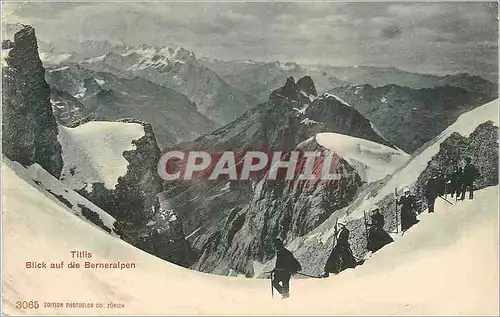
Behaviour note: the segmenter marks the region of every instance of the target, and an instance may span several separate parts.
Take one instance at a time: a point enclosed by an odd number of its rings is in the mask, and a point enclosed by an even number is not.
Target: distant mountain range
[[[223,61],[205,58],[200,60],[203,65],[217,73],[227,82],[231,85],[254,96],[260,102],[265,102],[272,90],[278,89],[288,77],[300,78],[306,76],[310,76],[314,81],[319,94],[323,93],[334,87],[350,84],[350,82],[341,80],[333,73],[329,73],[322,70],[318,70],[311,68],[306,68],[296,63],[290,62],[283,63],[278,61],[274,62],[262,62],[246,61],[242,62],[230,61]]]
[[[304,67],[320,70],[324,72],[333,74],[342,81],[350,83],[354,85],[361,85],[365,84],[378,87],[394,84],[399,86],[413,88],[413,89],[430,88],[441,86],[455,86],[470,89],[496,89],[496,84],[484,79],[480,77],[464,73],[441,76],[409,72],[393,67],[378,67],[360,66],[338,67],[327,65],[307,65]]]
[[[380,87],[374,87],[370,85],[352,85],[331,89],[330,93],[334,94],[357,109],[373,123],[384,137],[398,145],[404,151],[412,153],[427,142],[435,137],[458,118],[461,114],[497,98],[497,92],[491,87],[494,83],[475,77],[457,75],[442,78],[442,82],[449,83],[447,85],[428,88],[414,89],[393,84]]]
[[[147,102],[148,115],[142,114],[144,120],[151,122],[162,145],[193,140],[200,136],[230,124],[237,124],[240,116],[260,103],[265,103],[273,90],[279,89],[289,77],[300,78],[307,76],[313,79],[318,95],[328,92],[342,99],[365,115],[384,136],[400,148],[410,153],[434,137],[460,114],[497,97],[497,84],[476,76],[461,74],[442,76],[413,73],[390,67],[385,68],[361,66],[343,67],[315,64],[300,64],[289,62],[224,61],[212,58],[196,58],[195,54],[182,48],[141,46],[137,47],[127,47],[103,41],[88,41],[81,44],[78,52],[64,53],[45,43],[40,44],[47,64],[58,63],[49,67],[48,81],[54,89],[52,94],[57,116],[62,123],[67,124],[83,116],[91,115],[101,119],[130,116],[132,105]],[[129,94],[124,100],[123,93],[113,97],[103,95],[88,97],[89,92],[97,87],[91,80],[87,83],[91,89],[83,99],[78,97],[85,75],[90,73],[109,77],[116,89]],[[74,73],[67,78],[63,76],[54,83],[53,71],[64,72],[66,66]],[[65,80],[81,82],[73,89]],[[413,132],[401,133],[405,126],[411,126]],[[147,93],[139,89],[131,86],[147,86]],[[145,95],[149,96],[149,101],[145,101]],[[122,108],[117,104],[128,104]],[[145,112],[135,108],[139,114]],[[431,118],[443,118],[438,121]],[[114,105],[113,110],[107,105]]]
[[[174,90],[184,95],[195,104],[198,111],[211,120],[218,126],[222,126],[234,120],[244,112],[257,104],[257,100],[252,96],[229,85],[214,72],[200,64],[193,53],[180,47],[176,48],[166,47],[159,48],[144,45],[137,47],[114,46],[107,42],[84,42],[81,53],[57,53],[53,50],[45,54],[46,60],[50,62],[57,60],[57,66],[68,66],[76,64],[84,68],[99,72],[106,72],[122,78],[130,79],[135,77],[139,77],[157,84]],[[62,58],[67,58],[63,61],[58,62]]]
[[[158,141],[161,146],[173,145],[178,142],[192,140],[215,129],[217,125],[197,111],[195,104],[183,95],[173,90],[138,77],[128,78],[118,77],[108,72],[96,72],[77,64],[48,70],[46,74],[47,81],[52,88],[51,97],[56,118],[63,124],[71,126],[72,122],[89,116],[93,120],[114,120],[131,117],[148,122],[153,126]]]

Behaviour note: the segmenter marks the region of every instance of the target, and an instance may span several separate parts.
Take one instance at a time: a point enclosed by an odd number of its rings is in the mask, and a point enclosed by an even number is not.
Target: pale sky
[[[226,60],[294,61],[299,62],[325,63],[342,66],[354,65],[391,66],[417,72],[442,73],[467,72],[490,78],[496,76],[498,65],[498,16],[496,2],[386,3],[282,2],[278,3],[262,2],[114,2],[103,3],[93,2],[53,3],[5,2],[1,11],[5,23],[21,22],[34,26],[40,40],[62,47],[68,39],[79,41],[90,40],[107,40],[128,45],[182,46],[199,56],[208,56]]]

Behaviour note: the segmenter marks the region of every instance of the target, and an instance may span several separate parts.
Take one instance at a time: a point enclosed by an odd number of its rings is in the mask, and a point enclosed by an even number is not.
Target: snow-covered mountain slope
[[[77,193],[72,189],[64,184],[46,171],[36,163],[26,168],[17,162],[11,161],[7,158],[3,158],[2,167],[10,170],[23,180],[59,205],[64,205],[74,214],[88,222],[96,225],[100,227],[104,230],[115,235],[114,229],[115,219],[93,203]]]
[[[439,206],[440,213],[421,219],[421,224],[371,258],[362,266],[327,279],[291,279],[291,297],[285,301],[269,295],[269,281],[215,276],[192,271],[168,263],[135,248],[121,240],[102,232],[68,212],[67,208],[49,199],[20,177],[10,167],[3,165],[3,280],[3,313],[10,315],[71,314],[99,315],[104,314],[218,315],[223,314],[307,315],[332,314],[371,314],[407,315],[424,314],[465,315],[498,314],[498,187],[491,187],[477,192],[476,199],[455,207]],[[43,261],[66,264],[71,261],[99,263],[110,262],[135,263],[134,269],[25,269],[26,261]],[[40,309],[16,309],[20,293],[25,298],[40,301]],[[104,304],[104,308],[67,308],[65,303],[100,302]],[[89,251],[93,254],[91,259],[72,259],[71,250]],[[63,302],[63,308],[45,308],[43,302]],[[125,308],[107,308],[110,302],[123,304]]]
[[[419,175],[424,171],[432,157],[438,153],[440,145],[443,141],[453,133],[456,132],[466,137],[470,135],[479,124],[489,121],[492,121],[494,125],[499,126],[499,101],[497,99],[482,106],[461,115],[455,122],[446,129],[436,138],[429,142],[420,149],[414,155],[405,166],[393,174],[383,187],[378,190],[376,195],[364,199],[357,209],[350,214],[350,217],[362,217],[364,212],[370,206],[382,199],[385,196],[393,193],[395,187],[400,190],[404,187],[413,185],[416,181]]]
[[[318,133],[315,138],[317,143],[331,150],[344,159],[350,164],[355,167],[364,182],[370,182],[382,179],[404,165],[411,156],[402,151],[387,146],[363,139],[353,137],[346,135],[335,133]]]
[[[112,43],[106,40],[87,40],[83,42],[73,39],[59,39],[57,46],[40,40],[38,42],[41,60],[46,66],[64,64],[77,62],[86,59],[102,55],[111,52],[123,52],[127,50],[127,47],[117,43]]]
[[[124,176],[127,172],[128,162],[122,154],[126,151],[131,151],[137,149],[133,141],[142,138],[145,134],[143,125],[135,123],[111,122],[102,122],[90,122],[74,128],[59,126],[59,132],[58,139],[62,147],[63,159],[65,163],[61,176],[61,180],[71,188],[92,190],[92,184],[102,182],[107,189],[114,189],[118,181],[118,178]]]

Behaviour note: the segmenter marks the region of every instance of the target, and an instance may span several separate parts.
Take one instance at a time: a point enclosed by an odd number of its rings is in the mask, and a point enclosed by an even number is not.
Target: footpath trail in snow
[[[269,280],[223,277],[191,271],[166,262],[139,250],[119,239],[109,235],[73,215],[68,209],[50,199],[18,176],[3,163],[3,230],[4,236],[3,265],[3,314],[52,315],[56,314],[75,315],[159,314],[163,315],[272,314],[288,315],[375,314],[435,314],[460,315],[498,314],[498,187],[493,187],[477,192],[476,199],[450,206],[438,201],[435,215],[422,215],[420,224],[372,257],[363,266],[326,279],[293,279],[291,286],[291,298],[282,301],[278,296],[271,298]],[[26,261],[68,262],[72,260],[98,262],[132,262],[137,266],[133,269],[26,269]],[[104,303],[104,308],[44,308],[43,302],[73,302]],[[16,309],[16,302],[20,300],[35,300],[43,305],[39,309]],[[92,252],[92,259],[71,259],[71,250]],[[124,308],[106,308],[109,302],[124,304]]]

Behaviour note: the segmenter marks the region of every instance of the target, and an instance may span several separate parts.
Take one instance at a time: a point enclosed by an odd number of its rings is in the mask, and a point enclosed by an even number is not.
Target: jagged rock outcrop
[[[232,271],[239,272],[251,277],[259,277],[260,272],[254,272],[254,261],[265,263],[274,257],[273,239],[278,236],[285,241],[290,241],[298,237],[303,236],[323,222],[336,211],[347,206],[355,197],[359,188],[362,184],[361,179],[354,168],[339,156],[334,162],[333,171],[344,176],[337,180],[297,181],[270,181],[262,180],[257,183],[252,198],[245,207],[232,209],[223,225],[210,236],[200,235],[195,244],[203,244],[204,252],[193,268],[198,270],[220,274],[227,274]],[[298,146],[297,150],[316,151],[326,154],[330,151],[315,143],[314,139]],[[321,161],[317,161],[315,169],[319,166]],[[303,166],[297,170],[302,171]]]
[[[115,225],[116,231],[122,239],[143,250],[164,259],[183,266],[187,266],[187,246],[185,242],[182,223],[178,215],[164,203],[157,194],[163,190],[162,181],[157,172],[157,163],[159,159],[160,153],[153,130],[150,124],[134,119],[121,119],[117,122],[140,124],[144,130],[144,134],[141,138],[131,141],[135,148],[123,152],[123,156],[128,163],[126,173],[118,178],[114,189],[107,188],[103,182],[88,182],[85,187],[76,189],[77,192],[105,210],[117,220]],[[65,173],[61,177],[70,179],[72,176]],[[103,132],[102,137],[110,137]],[[81,124],[85,124],[87,120],[82,120]],[[113,142],[112,138],[107,142]]]
[[[298,80],[296,84],[297,88],[298,91],[302,91],[309,95],[317,96],[318,94],[314,83],[312,78],[309,76],[304,76]]]
[[[446,175],[454,165],[463,167],[466,157],[472,158],[472,163],[478,168],[480,176],[474,183],[476,190],[491,186],[498,185],[498,128],[490,121],[480,124],[467,138],[458,133],[454,133],[443,142],[440,146],[440,150],[429,163],[427,167],[417,180],[417,186],[421,195],[424,190],[425,182],[431,176],[432,170],[441,170]]]
[[[54,176],[59,177],[63,164],[61,153],[61,146],[57,141],[58,130],[55,118],[53,114],[50,99],[50,88],[45,79],[45,70],[39,57],[35,30],[29,26],[24,26],[14,37],[14,41],[5,42],[1,45],[10,50],[5,60],[7,66],[3,67],[2,116],[2,143],[3,153],[10,159],[18,162],[26,166],[37,163]]]

